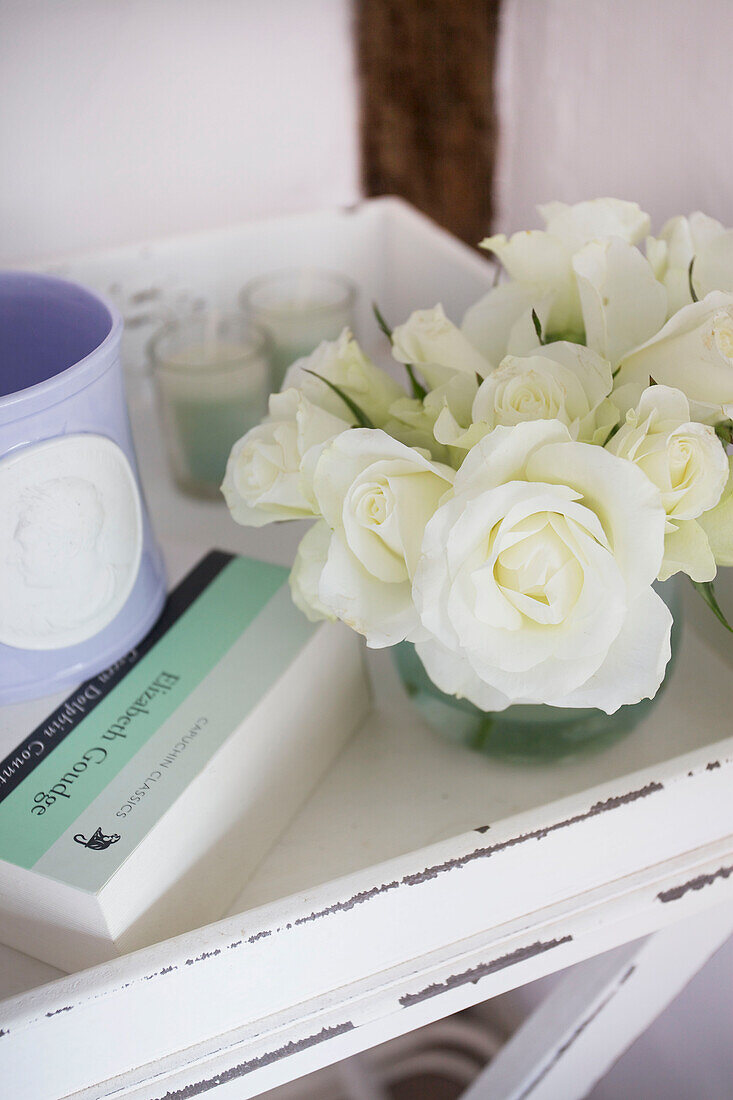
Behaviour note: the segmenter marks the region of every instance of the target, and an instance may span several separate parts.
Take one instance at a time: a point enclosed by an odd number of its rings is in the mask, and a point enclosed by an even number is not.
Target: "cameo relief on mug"
[[[104,436],[80,434],[55,438],[14,452],[0,460],[0,644],[25,649],[56,649],[80,643],[98,633],[114,618],[127,600],[139,571],[142,548],[142,516],[138,487],[128,460],[119,446]]]

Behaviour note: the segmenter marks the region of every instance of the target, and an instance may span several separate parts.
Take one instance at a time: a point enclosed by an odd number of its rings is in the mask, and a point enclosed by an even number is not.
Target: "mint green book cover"
[[[280,676],[315,630],[292,604],[284,567],[213,551],[172,592],[160,623],[142,644],[117,665],[80,686],[0,764],[0,859],[90,892],[99,891]]]

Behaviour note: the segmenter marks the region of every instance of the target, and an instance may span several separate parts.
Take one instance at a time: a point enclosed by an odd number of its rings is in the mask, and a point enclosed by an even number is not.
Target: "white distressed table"
[[[3,1094],[16,1100],[125,1098],[183,1100],[213,1093],[217,1100],[249,1097],[582,959],[467,1093],[466,1100],[580,1098],[733,929],[733,739],[730,735],[732,649],[722,629],[690,601],[673,683],[646,724],[604,753],[566,764],[520,768],[491,761],[439,740],[416,716],[384,652],[369,656],[376,692],[376,709],[244,889],[224,920],[83,973],[67,976],[4,947],[0,949],[0,1080]],[[152,325],[171,304],[197,297],[227,305],[254,272],[305,262],[330,267],[352,276],[363,287],[360,333],[369,334],[369,301],[376,297],[391,320],[438,300],[455,317],[491,283],[488,264],[396,200],[377,200],[350,211],[324,213],[230,229],[46,266],[116,296],[128,320],[125,354],[130,371],[130,399],[142,479],[173,581],[212,545],[289,564],[303,528],[292,524],[247,531],[232,524],[222,504],[189,501],[171,489],[141,351]],[[385,349],[364,336],[376,355]]]

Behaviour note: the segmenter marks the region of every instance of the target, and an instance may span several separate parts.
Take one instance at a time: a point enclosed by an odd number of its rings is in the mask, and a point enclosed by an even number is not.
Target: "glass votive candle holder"
[[[268,394],[271,388],[267,338],[240,313],[200,311],[183,318],[168,321],[150,340],[149,351],[169,461],[175,482],[182,491],[198,497],[218,498],[231,446],[247,431],[258,423],[266,413]]]
[[[240,304],[247,316],[269,335],[273,388],[280,389],[288,367],[296,360],[310,354],[322,340],[335,340],[346,326],[353,327],[356,286],[344,276],[316,269],[303,268],[283,271],[259,277],[246,284],[240,293]]]

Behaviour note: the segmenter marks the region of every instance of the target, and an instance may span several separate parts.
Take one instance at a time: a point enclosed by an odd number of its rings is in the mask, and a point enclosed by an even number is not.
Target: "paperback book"
[[[170,595],[163,616],[149,637],[113,667],[88,680],[31,729],[18,731],[17,745],[0,761],[0,940],[66,970],[78,969],[220,917],[368,710],[369,696],[358,643],[338,623],[311,624],[292,606],[285,568],[216,551],[206,556]]]

